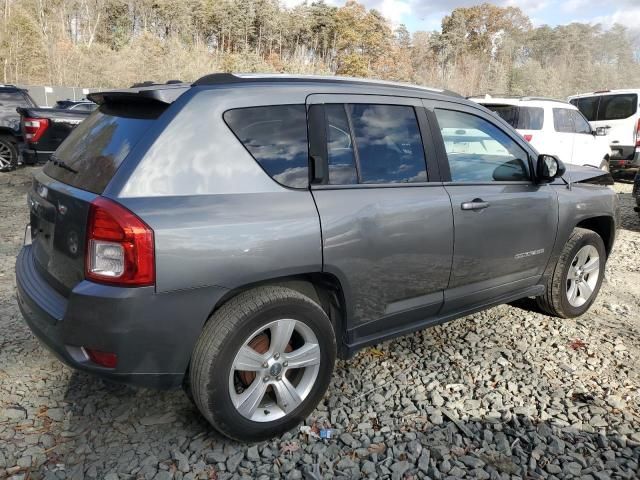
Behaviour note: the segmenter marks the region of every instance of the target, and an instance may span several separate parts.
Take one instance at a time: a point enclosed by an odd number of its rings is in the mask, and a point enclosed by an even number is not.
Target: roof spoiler
[[[171,83],[173,84],[149,85],[143,85],[133,88],[118,90],[111,90],[99,92],[93,92],[87,95],[88,99],[100,105],[104,104],[123,103],[158,103],[168,105],[172,103],[186,91],[190,88],[190,85],[182,83]]]

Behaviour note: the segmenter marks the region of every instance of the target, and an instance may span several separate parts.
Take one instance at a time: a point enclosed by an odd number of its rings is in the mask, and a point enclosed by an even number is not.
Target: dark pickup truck
[[[25,89],[20,88],[13,85],[0,85],[0,171],[6,171],[14,168],[18,165],[19,155],[18,145],[22,140],[22,134],[20,128],[20,117],[16,111],[16,107],[36,107],[36,104]]]
[[[21,153],[22,153],[24,163],[32,164],[47,161],[53,153],[74,128],[92,113],[86,110],[70,109],[24,108],[16,109],[20,115],[20,125],[23,133],[24,143]]]

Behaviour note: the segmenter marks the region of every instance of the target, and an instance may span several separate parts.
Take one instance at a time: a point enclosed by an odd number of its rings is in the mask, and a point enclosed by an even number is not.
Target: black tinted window
[[[45,165],[44,172],[51,177],[73,186],[96,193],[102,193],[124,159],[148,130],[162,110],[149,107],[140,108],[128,105],[120,111],[103,106],[76,127],[56,151],[54,160],[64,162],[64,166],[57,165],[50,161]]]
[[[18,91],[14,92],[0,92],[0,106],[9,107],[27,106],[31,106],[35,105],[30,101],[30,98],[26,96],[22,93]],[[15,111],[11,113],[16,113]]]
[[[230,110],[224,113],[224,120],[245,147],[271,177],[278,182],[286,186],[296,188],[305,188],[308,184],[308,154],[306,113],[304,105],[280,105],[246,108]]]
[[[326,118],[327,150],[329,174],[329,184],[353,184],[358,183],[353,144],[346,113],[344,105],[325,105]]]
[[[528,158],[526,151],[500,129],[484,119],[471,114],[455,111],[436,109],[436,115],[444,142],[451,172],[451,181],[458,182],[524,181],[529,179]]]
[[[586,118],[588,121],[592,121],[596,120],[597,116],[598,106],[598,102],[600,97],[589,97],[585,98],[574,99],[570,102],[578,108]]]
[[[484,105],[489,109],[493,111],[497,114],[513,127],[518,129],[529,130],[540,130],[543,128],[544,114],[544,109],[537,107],[524,107],[513,105]]]
[[[638,104],[638,98],[636,94],[619,94],[615,95],[606,95],[601,97],[600,105],[598,111],[598,120],[615,120],[628,118],[636,113]]]
[[[574,126],[573,121],[572,110],[564,108],[553,108],[554,128],[556,132],[570,133],[574,133]]]
[[[346,106],[351,119],[359,163],[359,171],[360,183],[381,183],[422,182],[427,181],[426,166],[423,146],[417,121],[413,107],[407,106],[360,104],[351,104]]]

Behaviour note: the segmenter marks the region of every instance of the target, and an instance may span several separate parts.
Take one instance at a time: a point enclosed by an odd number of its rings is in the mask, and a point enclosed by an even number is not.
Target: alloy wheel
[[[576,307],[580,307],[586,303],[590,299],[597,284],[600,274],[600,258],[597,249],[591,245],[584,245],[576,254],[569,267],[566,283],[566,292],[567,298],[571,306]]]
[[[232,402],[237,411],[244,417],[254,422],[270,422],[284,417],[295,410],[309,395],[319,374],[321,354],[319,342],[311,328],[301,321],[290,319],[280,319],[271,322],[252,333],[245,341],[236,354],[229,376],[229,389]]]

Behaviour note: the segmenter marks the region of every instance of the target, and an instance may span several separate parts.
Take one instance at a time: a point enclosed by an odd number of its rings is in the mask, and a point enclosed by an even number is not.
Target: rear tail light
[[[635,136],[635,145],[636,147],[640,147],[640,118],[639,118],[636,126],[634,134]]]
[[[117,354],[110,352],[105,352],[93,349],[85,348],[84,349],[87,355],[91,361],[101,366],[108,368],[115,368],[117,365]]]
[[[525,133],[524,138],[527,142],[530,142],[532,140],[533,136],[532,134],[526,134]]]
[[[85,278],[100,283],[123,286],[149,286],[155,284],[155,267],[153,230],[134,214],[119,204],[103,197],[97,197],[91,204],[89,214],[87,233],[87,249],[85,263]]]
[[[32,143],[37,143],[49,126],[49,120],[42,118],[35,118],[25,117],[23,121],[25,136],[26,140]]]

